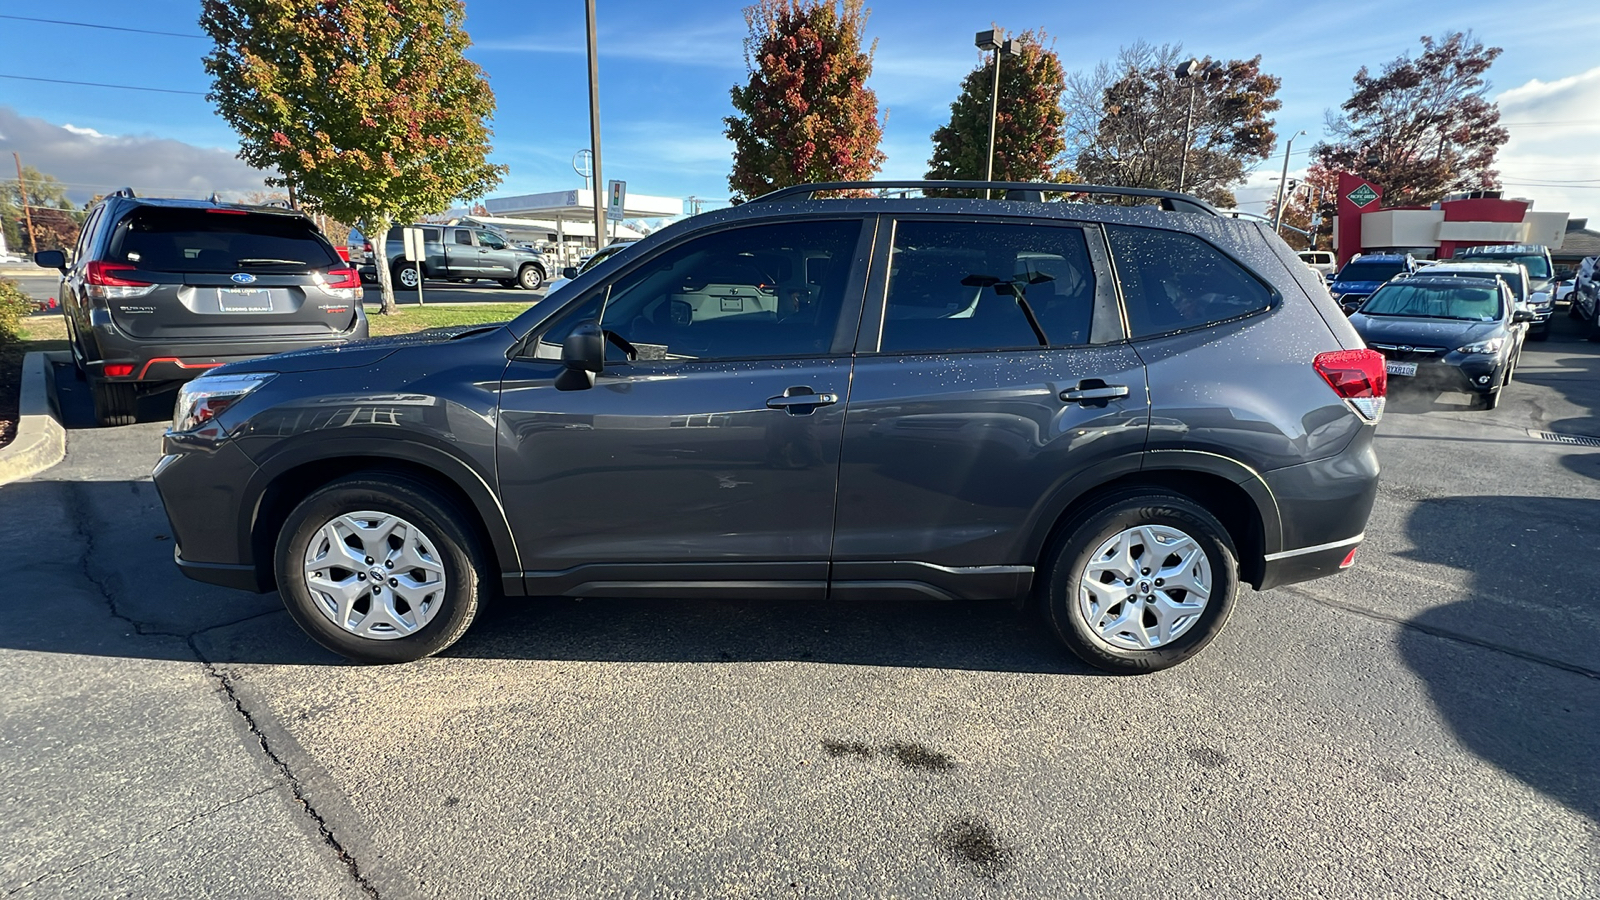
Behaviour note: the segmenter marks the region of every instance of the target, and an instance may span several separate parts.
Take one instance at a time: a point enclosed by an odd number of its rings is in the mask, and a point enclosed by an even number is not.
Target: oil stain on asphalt
[[[993,879],[1009,866],[1014,856],[1014,851],[1003,844],[988,824],[980,819],[969,819],[956,820],[934,836],[935,843],[943,852],[961,867],[983,878]]]

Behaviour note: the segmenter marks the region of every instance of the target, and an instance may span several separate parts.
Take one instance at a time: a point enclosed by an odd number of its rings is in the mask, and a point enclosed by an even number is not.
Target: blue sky
[[[878,41],[873,86],[886,113],[884,177],[919,177],[930,152],[929,134],[945,120],[960,79],[979,60],[971,36],[992,23],[1013,31],[1044,27],[1068,70],[1091,67],[1131,41],[1182,42],[1193,56],[1246,57],[1261,53],[1265,70],[1284,78],[1277,131],[1286,135],[1303,128],[1290,169],[1304,166],[1304,150],[1321,134],[1324,113],[1346,98],[1353,73],[1415,48],[1418,36],[1468,28],[1506,51],[1490,74],[1497,94],[1508,91],[1506,111],[1514,135],[1502,165],[1511,187],[1544,207],[1600,216],[1600,147],[1600,2],[1342,3],[1195,2],[1087,3],[1035,0],[994,4],[983,17],[958,0],[872,0],[868,34]],[[598,0],[604,175],[626,179],[636,193],[726,198],[729,146],[721,134],[730,88],[745,77],[741,43],[745,30],[740,0]],[[569,159],[588,143],[583,4],[467,0],[468,26],[476,44],[469,55],[485,69],[498,98],[493,158],[512,169],[497,195],[569,188],[578,183]],[[189,156],[173,143],[234,150],[236,138],[201,96],[150,93],[0,79],[0,149],[31,149],[27,161],[46,171],[98,155],[120,154],[154,193],[239,178],[238,170],[214,162],[226,154]],[[204,92],[208,85],[200,61],[206,40],[131,34],[0,19],[0,73]],[[199,3],[173,0],[75,0],[51,5],[0,0],[0,13],[195,34]],[[1242,205],[1258,204],[1279,164],[1275,159],[1241,193]],[[30,144],[17,134],[48,131],[54,139]],[[74,176],[91,181],[120,176],[115,172]]]

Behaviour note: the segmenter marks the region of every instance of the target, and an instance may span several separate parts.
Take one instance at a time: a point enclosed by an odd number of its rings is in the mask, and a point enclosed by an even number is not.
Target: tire
[[[544,281],[544,274],[537,266],[529,264],[524,266],[519,270],[516,285],[524,290],[533,291],[541,287]]]
[[[1528,339],[1535,341],[1544,341],[1548,340],[1551,328],[1547,325],[1537,330],[1530,330],[1528,334]]]
[[[476,284],[479,278],[473,277],[468,277],[466,278],[459,279],[461,283],[467,284],[469,285]]]
[[[504,288],[511,289],[516,289],[518,286],[518,281],[515,279],[498,279],[498,283]]]
[[[92,391],[95,416],[97,424],[101,426],[123,426],[136,424],[137,397],[136,388],[133,383],[121,382],[112,382],[96,379],[90,382]]]
[[[279,591],[291,616],[320,646],[363,664],[409,662],[436,654],[455,643],[475,620],[485,594],[494,584],[467,514],[430,486],[402,475],[368,472],[340,478],[309,495],[287,517],[276,540],[275,566]],[[312,573],[331,589],[342,585],[355,600],[341,610],[335,593],[315,590]],[[394,517],[389,532],[374,530],[363,536],[352,524],[379,522],[378,515]],[[361,551],[331,540],[337,534],[362,546]],[[408,553],[416,566],[400,576]],[[400,568],[387,566],[380,554],[400,563]],[[386,585],[373,575],[390,574]],[[346,624],[335,623],[342,614]]]
[[[74,322],[69,315],[66,319],[69,333],[69,348],[74,370],[74,377],[81,382],[87,381],[86,355],[82,347],[80,337]]]
[[[419,274],[416,267],[412,265],[395,265],[394,270],[394,286],[410,290],[417,289],[419,282]]]
[[[1075,519],[1047,557],[1042,610],[1058,638],[1085,663],[1118,674],[1149,673],[1174,666],[1197,654],[1220,633],[1230,615],[1238,590],[1238,557],[1228,532],[1212,514],[1189,498],[1148,487],[1110,495]],[[1139,566],[1147,560],[1147,542],[1170,538],[1187,553],[1200,552],[1189,564]],[[1162,587],[1156,572],[1184,573],[1194,588]],[[1165,610],[1165,620],[1177,633],[1161,636],[1164,605],[1194,606],[1193,613]],[[1135,598],[1139,587],[1150,592],[1135,600],[1137,619],[1128,619],[1128,599],[1121,594],[1125,587]],[[1198,602],[1193,598],[1201,587],[1209,587],[1209,595]],[[1117,566],[1115,549],[1120,542],[1125,565]],[[1148,649],[1129,645],[1147,643]],[[1116,631],[1116,622],[1128,625]]]
[[[1472,408],[1479,410],[1492,410],[1498,407],[1504,389],[1503,385],[1492,390],[1475,394],[1472,401]]]
[[[1600,342],[1600,301],[1597,301],[1596,308],[1596,315],[1588,319],[1585,326],[1585,335],[1587,340],[1593,342]]]

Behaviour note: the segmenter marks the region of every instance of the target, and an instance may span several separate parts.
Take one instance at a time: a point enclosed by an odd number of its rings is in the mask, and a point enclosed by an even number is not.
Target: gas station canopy
[[[550,220],[574,223],[585,221],[592,223],[594,214],[594,193],[590,188],[486,199],[483,204],[491,216]],[[623,219],[669,218],[684,215],[684,205],[680,198],[640,195],[630,191],[625,196]]]

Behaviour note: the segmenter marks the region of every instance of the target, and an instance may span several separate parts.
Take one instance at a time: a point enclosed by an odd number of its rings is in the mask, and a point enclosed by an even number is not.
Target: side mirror
[[[1513,323],[1525,323],[1534,321],[1535,317],[1531,310],[1523,308],[1518,308],[1513,311],[1512,319]]]
[[[1341,307],[1345,314],[1348,316],[1358,311],[1362,305],[1362,301],[1356,300],[1342,303]]]
[[[561,271],[561,277],[568,280],[572,280],[577,278],[579,274],[578,268],[574,266],[566,266]]]
[[[36,252],[33,259],[39,267],[59,269],[65,275],[67,267],[65,255],[62,250],[48,250]]]
[[[603,371],[604,363],[605,341],[604,333],[598,322],[591,320],[578,324],[564,341],[561,356],[564,369],[555,379],[554,388],[562,391],[585,390],[593,387],[596,375]]]

